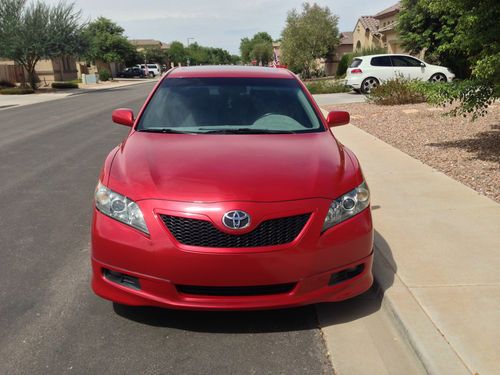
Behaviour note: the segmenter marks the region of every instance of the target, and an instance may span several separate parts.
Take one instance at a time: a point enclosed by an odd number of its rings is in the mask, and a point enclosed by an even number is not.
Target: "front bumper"
[[[339,301],[361,294],[372,285],[373,231],[369,208],[350,219],[322,233],[321,229],[330,201],[323,199],[310,199],[301,201],[272,203],[232,202],[201,204],[147,200],[138,202],[145,216],[151,236],[145,235],[94,210],[92,233],[92,287],[96,294],[108,300],[129,305],[145,305],[181,309],[210,309],[233,310],[277,308],[289,307],[321,302]],[[309,212],[311,216],[295,240],[287,244],[257,248],[229,248],[223,249],[189,246],[178,243],[157,215],[169,214],[210,219],[215,225],[219,214],[232,209],[240,209],[250,213],[258,222],[268,217],[282,217]],[[286,283],[293,284],[291,290],[281,293],[261,295],[201,295],[185,292],[178,287],[182,285],[208,287],[236,287],[269,286]],[[109,271],[121,273],[136,279],[140,289],[121,284],[106,275]],[[359,270],[347,278],[335,282],[333,275],[346,275],[345,270]]]

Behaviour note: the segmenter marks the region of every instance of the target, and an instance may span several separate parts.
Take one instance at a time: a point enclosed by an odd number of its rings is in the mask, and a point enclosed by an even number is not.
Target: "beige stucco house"
[[[406,53],[402,47],[396,28],[397,24],[397,17],[401,8],[399,3],[385,9],[373,16],[363,16],[359,18],[353,31],[353,51],[360,50],[367,48],[372,48],[381,47],[386,48],[388,53]]]
[[[48,86],[55,81],[65,81],[77,79],[78,75],[77,63],[74,57],[68,56],[64,56],[58,58],[41,60],[36,64],[35,69],[37,75],[40,81],[40,86]],[[14,82],[21,83],[27,79],[27,75],[22,73],[23,69],[10,60],[0,60],[0,79],[3,79]]]
[[[136,49],[139,52],[143,51],[148,48],[154,48],[167,49],[169,48],[169,44],[157,40],[151,39],[129,39],[129,41]]]

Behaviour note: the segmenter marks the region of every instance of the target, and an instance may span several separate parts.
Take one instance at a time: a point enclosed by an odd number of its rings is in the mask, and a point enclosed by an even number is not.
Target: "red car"
[[[335,139],[329,128],[349,123],[349,113],[339,111],[330,112],[326,120],[304,85],[289,70],[258,67],[189,67],[170,70],[154,89],[136,119],[130,109],[118,109],[113,112],[113,122],[132,127],[125,140],[109,154],[104,164],[95,193],[95,206],[92,225],[92,287],[96,294],[106,299],[128,305],[149,305],[179,309],[267,309],[343,300],[365,292],[372,285],[373,231],[369,202],[369,191],[357,160],[353,153]]]

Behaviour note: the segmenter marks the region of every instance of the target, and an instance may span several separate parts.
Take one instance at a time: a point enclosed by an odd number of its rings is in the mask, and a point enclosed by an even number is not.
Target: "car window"
[[[373,57],[371,60],[371,65],[374,66],[384,66],[389,67],[387,66],[392,66],[391,60],[389,56],[380,56],[378,57]]]
[[[148,68],[157,69],[157,66],[152,64],[148,64]]]
[[[292,79],[248,78],[171,78],[163,81],[151,99],[139,121],[137,130],[169,129],[177,131],[199,133],[225,131],[280,132],[307,132],[324,130],[320,120],[308,98],[296,80]]]
[[[353,60],[350,66],[350,68],[355,68],[359,66],[362,62],[362,59],[357,58]]]
[[[392,56],[391,59],[394,66],[403,67],[419,67],[421,62],[413,58],[405,56]]]

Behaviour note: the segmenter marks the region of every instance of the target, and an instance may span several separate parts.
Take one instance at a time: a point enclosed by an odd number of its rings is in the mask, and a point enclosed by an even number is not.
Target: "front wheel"
[[[375,78],[371,77],[364,79],[361,85],[361,92],[364,94],[370,94],[373,89],[379,86],[379,81]]]
[[[447,78],[444,74],[440,73],[435,73],[437,74],[432,75],[429,81],[435,83],[442,83],[447,82]]]

